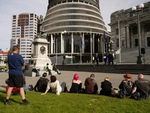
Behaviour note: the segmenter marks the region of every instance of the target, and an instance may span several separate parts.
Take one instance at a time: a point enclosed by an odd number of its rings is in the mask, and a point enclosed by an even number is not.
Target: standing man
[[[19,49],[18,46],[13,46],[12,49],[13,50],[9,53],[8,58],[9,75],[9,80],[8,85],[9,87],[6,95],[6,99],[4,103],[6,105],[10,104],[10,102],[9,98],[10,98],[13,87],[21,88],[20,89],[20,95],[22,99],[22,103],[21,104],[25,105],[30,103],[25,99],[25,94],[23,86],[24,84],[24,79],[23,75],[22,66],[24,66],[24,61],[22,57],[19,53]]]
[[[144,79],[144,75],[143,74],[139,74],[138,76],[138,80],[135,81],[135,85],[132,91],[132,97],[137,100],[141,100],[146,99],[149,97],[150,93],[150,81],[146,79]]]

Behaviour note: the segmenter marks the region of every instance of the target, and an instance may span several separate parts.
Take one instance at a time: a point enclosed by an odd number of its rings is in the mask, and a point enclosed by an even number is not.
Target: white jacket
[[[48,91],[51,87],[51,90],[52,92],[57,94],[57,96],[58,94],[59,96],[62,91],[62,87],[60,85],[59,81],[57,80],[54,82],[48,82],[47,87],[46,91],[47,89]]]

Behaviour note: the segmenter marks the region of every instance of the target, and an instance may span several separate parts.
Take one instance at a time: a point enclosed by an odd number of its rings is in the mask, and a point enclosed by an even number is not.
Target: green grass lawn
[[[37,92],[27,92],[26,97],[30,102],[30,104],[28,105],[20,105],[21,101],[20,96],[16,95],[12,95],[10,101],[11,99],[11,105],[4,105],[5,95],[7,94],[3,91],[0,91],[0,113],[150,113],[150,99],[146,100],[138,101],[130,99],[122,99],[111,97],[104,96],[98,95],[78,94],[65,93],[61,93],[61,95],[57,96],[58,95],[52,93],[48,93],[45,95],[41,95],[41,93]]]

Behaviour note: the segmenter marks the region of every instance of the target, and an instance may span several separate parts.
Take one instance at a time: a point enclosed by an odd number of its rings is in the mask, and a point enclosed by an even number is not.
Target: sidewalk
[[[82,86],[84,89],[84,82],[87,77],[89,77],[92,72],[85,72],[69,71],[61,71],[61,75],[56,75],[57,79],[61,82],[59,83],[63,82],[67,82],[66,83],[68,87],[68,91],[70,89],[72,80],[74,74],[76,73],[80,75],[80,79],[82,82]],[[123,74],[107,73],[96,73],[94,72],[93,74],[95,74],[95,79],[97,82],[99,90],[100,90],[100,87],[101,83],[104,79],[104,77],[109,77],[113,87],[118,88],[118,87],[120,83],[123,79]],[[0,72],[0,89],[4,89],[3,86],[6,86],[5,81],[8,77],[8,73],[2,72]],[[30,77],[26,76],[26,85],[32,84],[34,87],[36,83],[39,78],[40,77]],[[133,80],[134,82],[137,78],[137,75],[136,74],[132,74]],[[144,75],[145,78],[149,80],[150,80],[150,75]],[[49,80],[49,75],[48,78]]]

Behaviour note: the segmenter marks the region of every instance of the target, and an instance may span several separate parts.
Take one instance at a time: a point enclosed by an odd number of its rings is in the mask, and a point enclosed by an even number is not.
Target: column
[[[95,34],[93,32],[92,39],[92,47],[93,45],[92,50],[93,48],[92,52],[95,53]]]
[[[129,25],[127,25],[126,28],[126,41],[125,39],[126,43],[126,48],[130,48],[130,34]]]
[[[50,42],[51,50],[51,55],[53,52],[53,43],[54,45],[53,35],[51,33],[51,40],[50,38],[51,42],[50,40],[51,44]]]
[[[83,40],[82,38],[83,42],[82,54],[83,52],[84,54],[85,43],[84,36],[84,32],[82,35]]]
[[[73,33],[71,33],[71,53],[75,52],[74,51],[74,44]]]
[[[64,53],[64,36],[62,32],[61,34],[61,46],[60,44],[61,48],[61,53]]]

